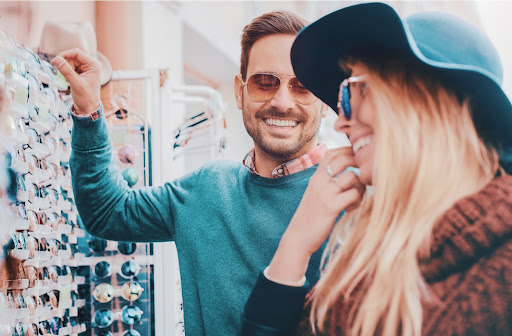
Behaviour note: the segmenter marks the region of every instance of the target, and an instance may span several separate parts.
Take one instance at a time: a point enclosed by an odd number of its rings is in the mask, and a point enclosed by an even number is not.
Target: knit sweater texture
[[[431,257],[420,262],[420,269],[435,299],[423,303],[423,319],[422,334],[431,336],[446,335],[512,335],[512,176],[504,176],[496,179],[480,191],[459,201],[447,211],[434,228],[431,246]],[[331,312],[327,325],[328,335],[344,335],[350,303],[339,300]],[[303,314],[303,318],[298,331],[298,335],[312,335],[307,314]]]
[[[455,203],[435,225],[431,242],[431,254],[428,259],[420,261],[420,269],[433,296],[433,300],[422,302],[423,310],[422,334],[430,336],[447,335],[466,335],[491,336],[512,335],[512,176],[503,176],[497,178],[481,190]],[[245,309],[242,336],[313,335],[309,319],[310,304],[306,304],[301,314],[300,308],[304,305],[307,289],[300,287],[289,287],[272,282],[260,274],[256,285],[251,294]],[[329,312],[324,335],[346,335],[348,317],[353,299],[346,301],[340,299]]]
[[[265,178],[251,173],[240,163],[228,161],[214,161],[181,178],[161,186],[134,190],[127,186],[112,158],[112,146],[106,121],[102,118],[94,121],[74,121],[72,140],[72,154],[70,162],[76,204],[85,227],[92,235],[113,240],[143,242],[174,241],[177,249],[181,274],[185,329],[186,335],[236,335],[240,332],[241,314],[260,270],[269,264],[283,234],[299,203],[316,166],[294,174],[274,179]],[[313,257],[307,276],[312,285],[318,278],[321,251]],[[167,286],[176,286],[170,281]]]

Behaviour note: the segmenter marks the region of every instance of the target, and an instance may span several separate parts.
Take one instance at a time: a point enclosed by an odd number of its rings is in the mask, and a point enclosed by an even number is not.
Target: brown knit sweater
[[[432,292],[439,300],[435,303],[424,304],[423,325],[422,334],[431,336],[446,335],[512,335],[512,176],[504,176],[496,179],[480,191],[459,201],[449,209],[434,229],[431,249],[432,254],[430,259],[420,263],[420,268]],[[331,313],[327,325],[328,335],[344,335],[345,325],[349,310],[346,303],[340,300]],[[309,309],[305,309],[305,313],[298,329],[298,335],[312,335],[309,323]]]

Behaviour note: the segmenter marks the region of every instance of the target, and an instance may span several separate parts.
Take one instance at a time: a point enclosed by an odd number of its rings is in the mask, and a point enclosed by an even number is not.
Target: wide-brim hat
[[[487,36],[472,25],[450,14],[435,12],[423,12],[408,17],[403,20],[392,7],[382,3],[365,3],[344,8],[327,15],[306,27],[298,35],[291,49],[291,60],[295,74],[301,83],[336,112],[339,86],[343,79],[349,76],[339,67],[339,56],[359,51],[379,52],[383,50],[405,57],[410,57],[426,68],[442,77],[448,85],[467,94],[473,109],[474,122],[479,133],[482,138],[501,148],[512,146],[512,104],[502,89],[503,71],[500,59],[496,50]]]
[[[91,23],[86,21],[75,23],[66,23],[46,22],[43,28],[40,43],[38,49],[38,53],[40,57],[49,61],[61,52],[69,49],[78,48],[99,61],[101,65],[100,85],[104,85],[110,81],[112,74],[112,67],[110,62],[102,53],[97,50],[97,43],[95,31]]]

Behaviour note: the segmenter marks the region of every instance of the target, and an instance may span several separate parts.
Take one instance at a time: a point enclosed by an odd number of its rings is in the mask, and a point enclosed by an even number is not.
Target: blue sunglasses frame
[[[365,75],[350,77],[344,79],[340,85],[337,105],[338,109],[338,113],[342,112],[344,116],[347,120],[351,119],[352,110],[351,109],[350,100],[351,96],[349,86],[350,83],[359,82],[364,80],[368,77]]]

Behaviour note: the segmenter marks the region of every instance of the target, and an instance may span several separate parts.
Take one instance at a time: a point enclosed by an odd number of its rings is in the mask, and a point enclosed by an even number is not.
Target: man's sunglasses
[[[283,81],[280,77],[290,77],[287,83],[289,91],[297,102],[303,105],[311,105],[319,99],[303,86],[295,76],[282,74],[261,73],[257,73],[250,76],[247,81],[243,85],[247,87],[248,94],[253,101],[258,102],[265,102],[270,100],[277,94]]]

